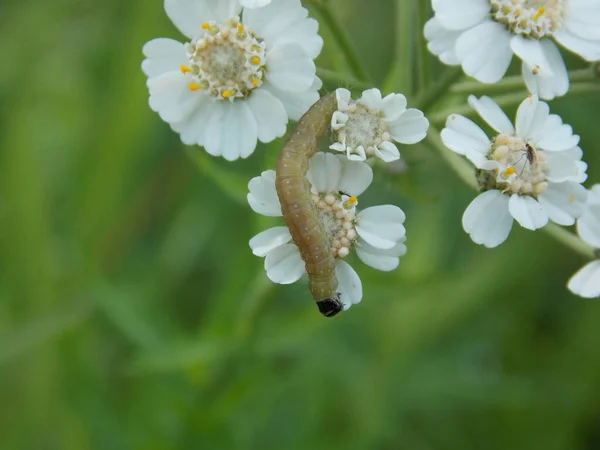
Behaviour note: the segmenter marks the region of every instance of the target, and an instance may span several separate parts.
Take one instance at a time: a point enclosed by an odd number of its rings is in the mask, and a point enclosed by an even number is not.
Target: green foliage
[[[430,143],[401,149],[410,172],[398,172],[378,166],[376,183],[361,199],[362,206],[386,201],[400,205],[407,212],[408,252],[397,271],[383,274],[356,262],[364,287],[364,302],[332,320],[320,316],[304,284],[277,287],[267,281],[262,260],[250,254],[248,239],[277,220],[257,217],[245,203],[247,180],[273,165],[282,141],[260,146],[248,160],[231,163],[210,157],[198,148],[183,148],[177,135],[148,108],[140,47],[156,36],[180,37],[157,1],[4,0],[0,8],[0,152],[0,259],[0,443],[5,450],[246,449],[592,449],[600,447],[600,303],[571,296],[564,287],[569,276],[583,264],[583,258],[544,233],[531,233],[516,226],[506,244],[492,251],[472,244],[460,225],[461,214],[474,195]],[[326,91],[355,80],[406,91],[410,107],[425,102],[434,118],[465,105],[467,93],[457,87],[442,99],[435,83],[454,76],[423,51],[420,32],[427,13],[424,0],[314,1],[313,14],[319,19],[326,45],[317,63],[326,72]],[[596,83],[551,104],[582,137],[591,183],[600,181],[600,131],[597,124],[599,95]],[[322,16],[324,6],[345,32],[359,59],[348,66]],[[415,20],[389,12],[396,9],[414,14]],[[570,58],[569,68],[584,68],[581,60]],[[393,44],[411,38],[417,45]],[[347,73],[346,81],[335,79],[335,73]],[[351,71],[358,61],[365,73]]]

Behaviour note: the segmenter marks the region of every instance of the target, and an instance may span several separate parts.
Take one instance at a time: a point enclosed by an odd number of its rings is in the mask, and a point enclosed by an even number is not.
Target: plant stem
[[[523,88],[525,84],[521,75],[516,75],[507,77],[496,83],[492,84],[486,84],[476,81],[463,81],[452,86],[450,92],[454,93],[471,94],[490,94],[508,92]],[[588,81],[593,81],[597,79],[591,66],[590,67],[569,72],[569,78],[571,83],[576,83]]]
[[[364,82],[368,82],[370,78],[362,64],[360,58],[351,42],[348,35],[338,19],[338,17],[331,9],[327,1],[319,0],[311,3],[321,16],[322,20],[329,29],[336,41],[339,48],[345,56],[347,63],[355,78]]]
[[[447,69],[434,85],[422,92],[422,94],[416,99],[416,107],[417,107],[425,112],[429,111],[449,90],[452,85],[462,76],[462,70],[458,67],[452,67]]]
[[[322,80],[327,81],[333,83],[338,87],[341,83],[350,89],[354,88],[359,89],[367,89],[372,87],[372,85],[363,81],[357,79],[352,76],[343,73],[328,69],[317,67],[317,74]]]

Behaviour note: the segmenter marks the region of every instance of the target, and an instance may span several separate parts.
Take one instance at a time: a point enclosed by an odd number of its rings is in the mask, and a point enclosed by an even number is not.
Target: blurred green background
[[[461,228],[460,217],[474,195],[427,144],[401,148],[409,170],[398,173],[378,167],[374,184],[361,199],[361,206],[391,202],[407,211],[408,252],[397,271],[382,274],[351,258],[364,283],[363,302],[332,320],[320,316],[304,283],[279,287],[268,283],[261,259],[251,255],[249,237],[280,220],[257,217],[245,202],[247,180],[274,165],[282,140],[260,146],[248,160],[231,163],[209,157],[200,149],[184,149],[177,135],[148,108],[145,78],[140,69],[142,44],[155,36],[182,38],[163,12],[162,1],[130,0],[2,0],[0,7],[0,206],[0,449],[413,449],[600,449],[600,303],[571,296],[564,284],[585,260],[542,232],[531,233],[515,225],[508,242],[493,251],[474,245]],[[398,23],[412,24],[417,43],[424,12],[422,5],[412,18],[395,14],[395,1],[331,0],[331,9],[350,36],[375,85],[382,86],[399,47],[394,44]],[[600,180],[599,95],[575,93],[550,104],[582,137],[581,144],[590,167],[588,186]],[[323,23],[325,47],[317,65],[348,74],[342,55]],[[425,73],[412,84],[429,90],[447,69],[422,57],[418,62]],[[465,93],[443,99],[441,109],[466,103]],[[406,80],[389,77],[386,88],[406,86]],[[569,67],[583,68],[583,61],[571,57]],[[339,84],[326,82],[327,91]]]

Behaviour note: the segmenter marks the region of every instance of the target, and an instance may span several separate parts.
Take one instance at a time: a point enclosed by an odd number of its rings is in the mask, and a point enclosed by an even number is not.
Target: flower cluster
[[[429,43],[429,50],[440,58],[445,64],[462,66],[465,73],[484,83],[495,83],[505,75],[514,54],[522,60],[522,74],[529,90],[541,98],[549,100],[566,94],[569,88],[569,79],[566,65],[554,41],[589,61],[600,61],[600,2],[584,0],[431,0],[435,15],[425,26],[425,35]]]
[[[165,10],[173,22],[188,39],[185,44],[166,38],[153,39],[144,45],[143,52],[146,57],[141,66],[148,78],[149,100],[150,107],[179,134],[186,145],[202,145],[210,155],[221,156],[230,161],[247,157],[253,153],[258,140],[268,142],[284,135],[288,119],[298,119],[319,97],[317,91],[321,86],[313,60],[320,53],[323,42],[317,33],[318,25],[314,19],[307,18],[307,11],[301,7],[299,0],[281,0],[258,9],[245,9],[241,20],[242,5],[235,0],[165,0]],[[245,0],[245,5],[256,7],[270,2]]]
[[[327,242],[336,258],[336,274],[339,285],[340,298],[346,309],[362,300],[362,284],[354,269],[344,260],[353,250],[364,263],[378,270],[389,271],[398,267],[400,257],[406,253],[404,220],[406,215],[399,207],[391,205],[375,206],[359,211],[357,207],[359,197],[373,181],[373,171],[366,163],[349,160],[342,155],[335,156],[329,153],[318,153],[311,157],[307,176],[310,186],[310,197],[324,227]],[[250,246],[254,254],[265,258],[265,269],[268,277],[275,283],[288,284],[298,281],[305,273],[305,266],[298,248],[292,241],[291,234],[286,226],[278,226],[259,233],[250,240]],[[249,182],[248,203],[254,211],[265,216],[281,216],[281,207],[275,188],[275,171],[269,169]]]
[[[395,270],[406,251],[405,214],[398,206],[388,205],[358,209],[358,198],[373,181],[373,167],[401,159],[398,145],[416,144],[426,138],[430,123],[421,109],[409,108],[407,98],[398,92],[383,96],[379,88],[365,89],[357,100],[348,89],[339,88],[321,99],[319,92],[322,86],[314,62],[324,46],[316,22],[298,0],[164,0],[165,12],[186,38],[184,44],[168,38],[151,39],[143,48],[150,107],[178,134],[184,144],[201,146],[210,154],[230,161],[251,156],[259,142],[267,143],[286,134],[288,122],[322,111],[322,124],[301,125],[311,131],[304,139],[299,131],[291,132],[287,142],[306,139],[291,152],[300,159],[281,163],[287,174],[287,191],[297,202],[281,196],[278,171],[268,170],[249,182],[248,204],[255,212],[267,216],[283,216],[287,225],[268,229],[250,239],[251,252],[263,258],[268,279],[285,285],[300,280],[306,274],[325,277],[334,274],[337,292],[315,300],[337,308],[331,315],[362,300],[362,282],[346,259],[353,253],[368,266],[385,271]],[[588,176],[579,137],[544,101],[565,95],[569,89],[569,75],[557,43],[588,61],[600,61],[600,0],[431,0],[434,15],[423,27],[428,49],[445,64],[462,66],[464,73],[483,83],[496,83],[504,77],[515,54],[520,59],[524,83],[530,93],[519,106],[514,124],[492,98],[469,96],[468,104],[494,132],[491,137],[471,119],[459,114],[449,114],[440,136],[445,147],[469,160],[480,192],[465,210],[461,225],[475,243],[494,248],[506,241],[515,221],[528,231],[542,228],[551,221],[562,226],[576,225],[581,240],[595,249],[600,248],[600,184],[588,192],[583,185]],[[600,252],[597,259],[583,267],[568,283],[569,290],[583,297],[600,297]],[[322,262],[319,251],[309,257],[298,237],[301,230],[316,250],[327,250]],[[316,152],[316,143],[325,127],[330,153]],[[297,222],[285,217],[287,205],[291,203]],[[439,96],[437,90],[417,98]]]
[[[498,134],[490,140],[474,122],[458,114],[450,115],[441,134],[444,144],[450,149],[467,157],[478,170],[478,178],[481,194],[469,205],[463,216],[463,226],[474,242],[493,248],[505,241],[513,226],[513,219],[526,229],[535,230],[544,226],[551,220],[561,225],[572,225],[583,213],[587,192],[581,184],[585,179],[587,166],[581,161],[582,151],[578,146],[579,136],[573,134],[570,126],[563,124],[560,117],[549,113],[549,106],[532,95],[523,101],[518,109],[515,127],[494,101],[488,97],[477,98],[470,96],[469,103],[477,112]]]

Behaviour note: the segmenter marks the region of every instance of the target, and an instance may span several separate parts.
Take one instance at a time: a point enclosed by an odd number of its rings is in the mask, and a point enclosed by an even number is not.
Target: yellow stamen
[[[243,32],[245,29],[244,25],[240,24],[237,27],[237,28],[239,32]]]
[[[183,64],[181,64],[180,69],[182,73],[187,73],[192,72],[192,69],[187,66]]]
[[[536,21],[544,14],[545,10],[545,8],[544,7],[540,7],[538,10],[537,14],[533,17],[533,20]]]
[[[260,64],[261,60],[258,56],[253,56],[250,61],[253,65],[257,65]]]
[[[252,80],[252,84],[254,87],[258,87],[259,83],[259,82],[258,78],[253,78]]]
[[[514,167],[509,167],[504,171],[505,178],[515,173],[516,173],[516,171]]]
[[[345,202],[344,200],[343,207],[346,209],[351,209],[356,205],[358,201],[358,197],[354,196],[349,196],[349,197]]]
[[[189,85],[189,90],[192,91],[196,91],[200,89],[201,89],[201,85],[197,84],[198,83],[191,82]]]
[[[205,23],[202,23],[201,28],[206,30],[210,30],[211,29],[211,25],[207,22],[203,22]]]
[[[229,90],[224,90],[221,95],[222,95],[222,97],[226,99],[232,96],[233,95],[233,91]]]
[[[575,199],[575,195],[571,194],[569,198],[569,202],[572,203],[574,202],[576,198]]]

